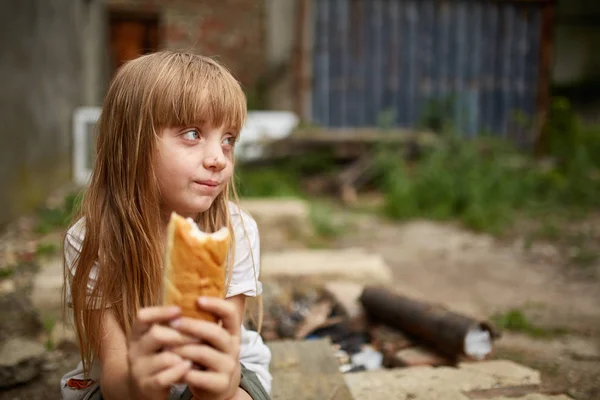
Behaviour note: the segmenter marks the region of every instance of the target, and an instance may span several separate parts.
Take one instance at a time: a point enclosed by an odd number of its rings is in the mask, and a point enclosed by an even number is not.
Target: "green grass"
[[[523,311],[519,309],[513,309],[503,314],[497,314],[491,317],[491,319],[499,329],[507,330],[508,331],[522,333],[535,338],[547,339],[566,334],[569,331],[559,328],[543,328],[535,325],[528,319]]]
[[[1,268],[0,271],[0,279],[5,279],[9,278],[13,276],[15,272],[15,269],[11,266],[6,266],[8,267]]]
[[[270,167],[240,167],[236,172],[236,183],[238,194],[242,197],[296,197],[301,195],[299,181],[299,177],[287,167],[278,168]]]

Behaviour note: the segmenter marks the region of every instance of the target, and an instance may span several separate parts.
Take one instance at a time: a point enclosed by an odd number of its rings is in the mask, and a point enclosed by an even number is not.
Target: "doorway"
[[[109,52],[111,59],[110,66],[111,70],[110,72],[111,78],[124,63],[145,54],[153,52],[158,50],[160,45],[159,24],[158,12],[113,10],[109,12]]]

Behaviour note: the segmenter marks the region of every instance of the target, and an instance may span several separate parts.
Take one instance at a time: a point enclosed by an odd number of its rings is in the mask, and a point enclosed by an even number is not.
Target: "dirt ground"
[[[496,357],[510,359],[542,370],[544,385],[549,389],[566,390],[569,395],[580,400],[600,400],[600,271],[596,266],[579,271],[565,268],[558,250],[549,244],[535,244],[527,251],[522,240],[500,241],[487,235],[477,234],[462,229],[455,224],[418,221],[401,224],[390,223],[369,215],[353,218],[348,230],[334,245],[342,247],[361,246],[382,255],[394,273],[396,288],[407,295],[441,304],[455,311],[482,318],[514,309],[521,310],[534,326],[565,333],[545,338],[535,338],[525,334],[505,332],[496,345]]]
[[[401,224],[384,221],[370,214],[351,214],[344,217],[351,221],[343,233],[331,243],[331,247],[362,247],[381,254],[392,269],[395,279],[394,286],[407,295],[442,304],[451,309],[474,316],[484,318],[513,309],[520,309],[534,325],[549,329],[559,329],[563,334],[541,339],[518,333],[504,333],[496,346],[495,357],[511,359],[542,371],[544,384],[548,389],[563,390],[577,400],[600,400],[600,272],[596,266],[582,271],[565,270],[558,250],[549,244],[535,244],[529,250],[525,250],[521,239],[499,241],[487,235],[475,234],[451,224],[420,221]],[[32,383],[0,392],[0,400],[58,399],[58,382],[61,375],[76,364],[79,355],[71,348],[53,350],[44,375]],[[283,232],[262,232],[262,251],[301,246],[297,241],[283,242]]]

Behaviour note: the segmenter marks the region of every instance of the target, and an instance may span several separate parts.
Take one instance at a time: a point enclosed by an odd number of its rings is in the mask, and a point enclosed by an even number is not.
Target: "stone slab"
[[[396,399],[429,400],[441,399],[466,400],[471,398],[466,395],[470,391],[522,385],[539,387],[540,382],[540,372],[509,361],[497,360],[474,363],[462,363],[457,368],[451,367],[441,367],[435,368],[427,366],[373,371],[348,374],[344,376],[347,384],[356,400],[363,399],[375,400],[392,398]]]
[[[391,270],[384,260],[381,255],[368,252],[359,248],[331,250],[312,249],[308,250],[293,250],[277,252],[267,252],[262,255],[261,279],[278,278],[297,278],[316,277],[324,281],[329,281],[337,279],[366,284],[389,284],[393,279]]]

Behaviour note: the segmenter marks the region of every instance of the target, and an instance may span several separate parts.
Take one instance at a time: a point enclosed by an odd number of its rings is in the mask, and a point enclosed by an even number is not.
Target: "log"
[[[411,299],[381,287],[370,286],[364,289],[360,299],[369,319],[375,322],[379,322],[401,331],[426,344],[455,361],[462,355],[472,359],[483,359],[491,352],[492,340],[497,336],[492,326],[487,321],[480,321],[449,311],[438,305],[434,305]]]

